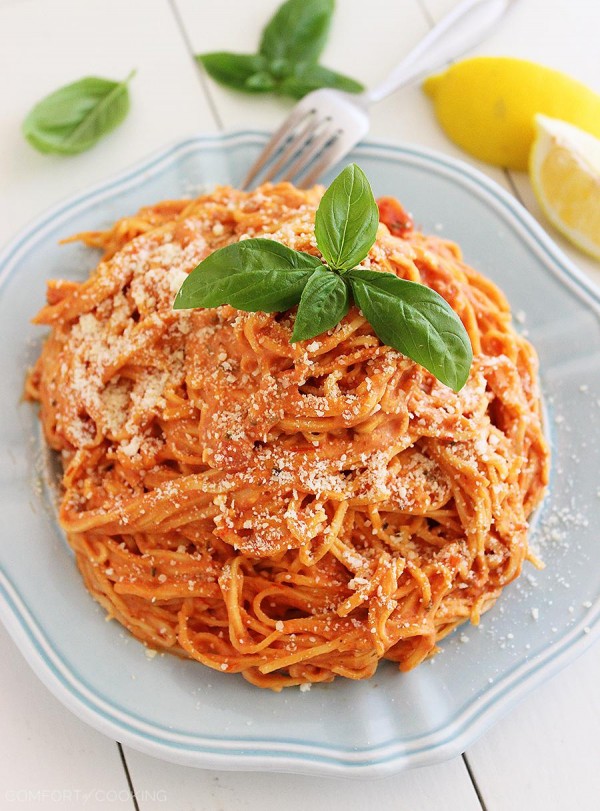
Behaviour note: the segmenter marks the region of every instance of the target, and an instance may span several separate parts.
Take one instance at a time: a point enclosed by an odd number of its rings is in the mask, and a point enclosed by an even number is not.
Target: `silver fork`
[[[349,152],[369,130],[368,108],[393,92],[454,59],[480,42],[490,31],[516,0],[465,0],[442,19],[399,64],[384,81],[372,89],[361,94],[352,94],[330,89],[322,89],[311,92],[298,102],[287,118],[274,134],[248,173],[242,185],[243,190],[248,188],[265,169],[261,182],[277,179],[295,181],[301,187],[308,187]]]

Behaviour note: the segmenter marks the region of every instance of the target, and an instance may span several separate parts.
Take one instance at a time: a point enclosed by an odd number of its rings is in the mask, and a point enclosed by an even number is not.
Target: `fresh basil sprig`
[[[189,274],[176,296],[174,308],[212,307],[227,304],[246,311],[282,312],[298,304],[291,342],[308,340],[335,327],[348,312],[352,301],[358,306],[380,340],[423,366],[442,382],[458,392],[468,378],[473,355],[470,340],[460,319],[444,298],[427,286],[398,278],[395,274],[356,267],[367,255],[375,240],[379,221],[378,210],[369,182],[360,168],[354,164],[346,167],[332,183],[320,202],[315,219],[315,234],[318,247],[326,264],[312,255],[295,251],[269,239],[250,239],[229,245],[212,253]]]
[[[87,77],[60,88],[37,103],[27,116],[23,124],[23,134],[30,144],[40,152],[73,155],[87,150],[122,122],[128,113],[130,105],[128,83],[136,72],[132,71],[127,78],[119,82],[97,77]]]
[[[287,0],[278,10],[263,30],[258,54],[239,54],[221,51],[197,55],[195,59],[202,64],[212,78],[224,85],[250,93],[272,92],[297,98],[322,87],[330,87],[353,93],[360,92],[364,89],[361,83],[317,63],[327,38],[334,9],[334,0]]]

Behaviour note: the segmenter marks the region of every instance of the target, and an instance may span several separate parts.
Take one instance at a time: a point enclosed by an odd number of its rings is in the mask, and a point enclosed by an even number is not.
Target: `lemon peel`
[[[449,138],[476,158],[495,165],[521,170],[527,170],[529,153],[535,134],[534,115],[540,113],[569,122],[600,138],[600,96],[581,83],[562,73],[530,61],[508,57],[475,57],[460,61],[441,73],[427,78],[423,84],[424,91],[433,100],[436,116]]]

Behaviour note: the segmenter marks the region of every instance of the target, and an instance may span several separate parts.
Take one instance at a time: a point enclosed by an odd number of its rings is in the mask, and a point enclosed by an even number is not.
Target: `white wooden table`
[[[190,54],[217,49],[248,51],[256,45],[261,26],[279,2],[273,0],[0,0],[0,244],[11,238],[20,227],[51,204],[119,170],[167,142],[195,132],[244,127],[272,128],[286,112],[287,102],[270,97],[246,97],[219,87],[200,73]],[[53,698],[31,672],[4,630],[0,628],[0,808],[77,808],[196,809],[203,811],[254,809],[362,809],[372,805],[382,809],[448,809],[502,811],[600,808],[600,646],[596,646],[525,700],[460,757],[448,762],[378,781],[360,782],[270,774],[201,771],[159,762],[108,739],[84,725]],[[32,104],[54,88],[87,74],[123,77],[135,66],[139,69],[132,88],[132,111],[124,126],[88,153],[67,159],[38,155],[21,138],[20,123]],[[565,71],[600,91],[599,0],[520,0],[507,22],[479,48],[479,53],[514,55],[536,60]],[[456,0],[340,0],[323,63],[371,83],[382,77]],[[400,91],[374,109],[372,136],[414,142],[469,160],[445,138],[434,119],[430,105],[417,86]],[[540,215],[525,174],[501,171],[481,164],[477,166],[515,195],[536,217]],[[551,234],[581,269],[600,283],[600,266]]]

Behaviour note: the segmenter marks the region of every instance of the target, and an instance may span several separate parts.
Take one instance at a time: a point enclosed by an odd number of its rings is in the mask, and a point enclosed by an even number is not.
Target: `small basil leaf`
[[[456,391],[463,387],[468,377],[472,359],[472,349],[468,335],[460,319],[450,306],[438,293],[423,285],[398,278],[394,274],[367,270],[353,269],[346,276],[352,288],[354,300],[365,316],[382,342],[396,349],[429,370],[436,378]]]
[[[174,309],[184,309],[196,307],[214,307],[227,303],[241,310],[271,312],[287,310],[299,302],[303,288],[316,267],[322,267],[319,259],[308,254],[295,251],[272,240],[259,238],[235,243],[213,252],[192,271],[183,283],[174,302]]]
[[[354,267],[364,259],[375,240],[379,221],[379,212],[369,183],[363,171],[355,164],[351,164],[340,173],[325,192],[317,210],[315,220],[315,235],[319,249],[327,262],[332,268],[347,270]]]
[[[348,312],[350,305],[350,298],[348,286],[339,275],[321,266],[312,273],[303,290],[291,338],[291,343],[312,338],[336,326]]]
[[[282,95],[288,95],[298,99],[310,92],[324,87],[333,88],[347,92],[354,93],[361,92],[365,88],[358,81],[317,64],[303,64],[296,67],[292,75],[284,79],[277,87],[276,92]]]
[[[275,80],[271,74],[265,71],[261,71],[254,74],[248,78],[244,84],[243,89],[252,92],[268,92],[274,89],[276,85]]]
[[[87,77],[60,88],[36,104],[27,116],[23,124],[23,134],[30,144],[40,152],[73,155],[88,149],[122,122],[129,111],[129,98],[128,83],[136,72],[132,72],[125,80],[119,82],[97,77]]]
[[[295,63],[300,61],[312,62],[317,60],[325,44],[334,7],[334,0],[288,0],[278,10],[264,29],[260,45],[260,53],[270,61],[284,59]]]
[[[254,76],[267,70],[267,60],[259,54],[241,54],[226,52],[212,52],[195,56],[195,59],[202,64],[211,77],[217,81],[232,88],[248,92],[264,92],[270,88],[249,84],[249,80]]]

